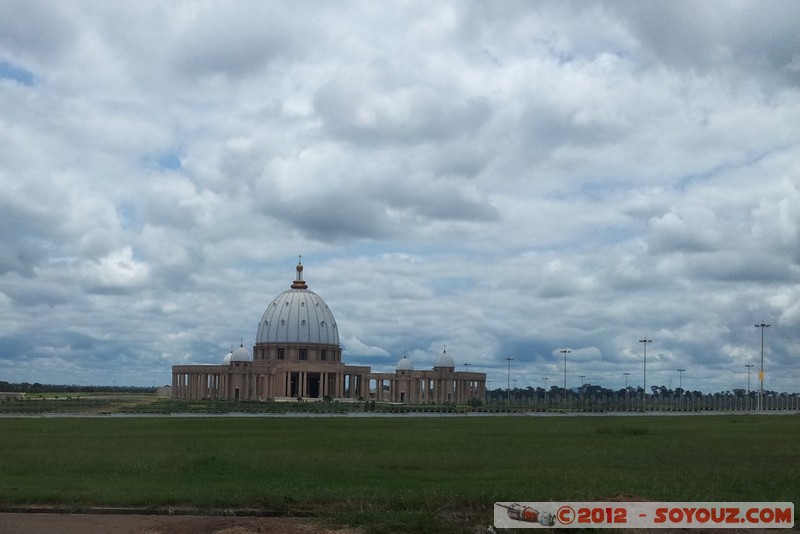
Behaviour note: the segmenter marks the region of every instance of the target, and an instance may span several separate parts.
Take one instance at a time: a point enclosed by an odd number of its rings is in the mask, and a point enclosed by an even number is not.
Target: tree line
[[[513,389],[498,388],[487,391],[487,401],[506,401],[510,394],[511,400],[522,401],[540,401],[549,398],[564,398],[565,389],[555,385],[546,390],[541,387],[511,388]],[[669,399],[681,397],[696,398],[710,396],[717,396],[755,399],[759,393],[756,389],[748,391],[742,387],[708,394],[698,390],[691,390],[680,388],[671,389],[663,385],[652,385],[647,397]],[[567,398],[578,397],[595,397],[638,398],[642,396],[644,389],[640,386],[636,387],[632,386],[615,390],[603,387],[599,385],[585,384],[579,388],[567,389],[566,394]],[[781,393],[771,390],[764,390],[764,397],[793,396],[797,394]]]
[[[56,392],[63,393],[155,393],[158,388],[152,387],[130,386],[102,386],[92,385],[86,386],[74,385],[43,384],[38,382],[32,383],[25,382],[19,383],[12,383],[5,381],[0,381],[0,392],[24,393],[35,394]]]

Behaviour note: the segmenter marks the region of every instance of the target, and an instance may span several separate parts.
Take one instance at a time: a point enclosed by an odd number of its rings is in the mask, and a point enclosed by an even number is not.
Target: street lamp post
[[[628,408],[628,398],[629,394],[628,387],[628,377],[630,374],[630,372],[624,372],[623,374],[625,377],[625,409],[627,412]]]
[[[465,368],[465,372],[468,372],[468,368],[473,364],[469,363],[466,363],[464,364]]]
[[[544,384],[544,398],[545,408],[546,410],[547,402],[547,382],[549,379],[549,377],[545,377],[543,378]]]
[[[750,371],[753,366],[754,368],[754,364],[744,364],[747,369],[747,393],[749,397],[750,389],[750,383],[751,385],[750,378]]]
[[[650,339],[645,338],[638,341],[643,344],[644,348],[643,367],[643,409],[647,408],[646,407],[646,400],[647,396],[646,391],[646,350],[647,344],[653,341]]]
[[[682,375],[684,371],[685,373],[685,368],[680,368],[676,370],[679,372],[679,387],[682,391]]]
[[[566,409],[567,387],[567,354],[571,353],[571,350],[567,349],[563,349],[559,351],[564,355],[564,406]]]
[[[754,364],[744,364],[747,369],[747,394],[745,404],[746,408],[747,406],[749,401],[750,389],[750,371],[753,366],[754,368]]]
[[[507,399],[510,405],[510,380],[511,382],[510,375],[510,369],[511,361],[514,359],[511,357],[506,357],[505,360],[507,361],[508,365],[508,372],[507,393]]]
[[[772,326],[761,321],[763,322],[754,326],[761,329],[761,356],[759,376],[759,385],[758,410],[763,410],[763,392],[764,370],[764,332],[765,328]]]

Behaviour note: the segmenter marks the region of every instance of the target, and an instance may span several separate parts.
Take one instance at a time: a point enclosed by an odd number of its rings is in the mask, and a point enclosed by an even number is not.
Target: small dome
[[[413,364],[411,360],[405,355],[398,361],[396,368],[397,371],[413,371]]]
[[[242,344],[232,352],[230,360],[231,362],[240,361],[253,361],[247,349],[243,347],[243,344]]]
[[[454,369],[455,367],[454,361],[451,356],[447,354],[446,350],[443,351],[437,358],[434,364],[434,369],[445,368]]]
[[[230,351],[224,356],[223,360],[223,364],[229,364],[231,360],[233,352],[233,350],[231,347],[231,351]]]

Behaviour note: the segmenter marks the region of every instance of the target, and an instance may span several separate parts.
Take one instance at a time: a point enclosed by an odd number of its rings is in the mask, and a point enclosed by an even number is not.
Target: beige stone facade
[[[376,385],[370,397],[380,401],[413,404],[442,404],[449,403],[466,404],[474,400],[484,400],[486,394],[485,383],[486,377],[485,373],[469,372],[455,372],[451,370],[436,369],[427,371],[401,370],[390,373],[373,373],[369,375],[370,383]]]
[[[331,362],[303,362],[288,360],[283,362],[255,361],[233,361],[228,364],[216,365],[179,365],[173,367],[173,381],[172,388],[173,398],[192,399],[224,399],[249,401],[275,399],[323,399],[327,396],[333,399],[362,399],[367,397],[365,389],[371,368],[362,366],[352,366]]]
[[[486,374],[474,372],[457,372],[452,359],[445,350],[438,357],[432,370],[414,370],[410,360],[404,356],[393,373],[373,373],[370,367],[346,365],[342,362],[336,323],[331,312],[319,296],[309,290],[302,278],[303,266],[298,263],[296,279],[289,290],[279,295],[266,310],[260,322],[252,357],[242,345],[225,356],[222,364],[175,365],[172,369],[172,397],[178,399],[210,399],[252,401],[291,399],[371,400],[415,404],[467,403],[474,399],[484,400]]]

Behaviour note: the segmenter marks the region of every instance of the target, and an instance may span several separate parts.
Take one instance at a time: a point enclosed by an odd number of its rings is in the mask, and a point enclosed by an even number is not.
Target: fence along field
[[[250,402],[213,400],[191,401],[156,397],[148,394],[101,395],[45,394],[33,396],[0,396],[0,414],[21,414],[74,413],[97,414],[124,413],[155,414],[180,413],[203,413],[214,414],[238,412],[256,413],[340,413],[364,411],[385,413],[474,412],[478,413],[539,412],[734,412],[750,413],[757,410],[756,398],[720,394],[677,397],[648,396],[646,404],[640,396],[630,398],[600,395],[571,395],[564,399],[558,396],[524,398],[511,393],[511,401],[499,399],[487,403],[475,402],[469,405],[412,405],[383,403],[371,401],[351,402]],[[763,411],[774,412],[800,412],[800,394],[777,394],[764,396]]]

